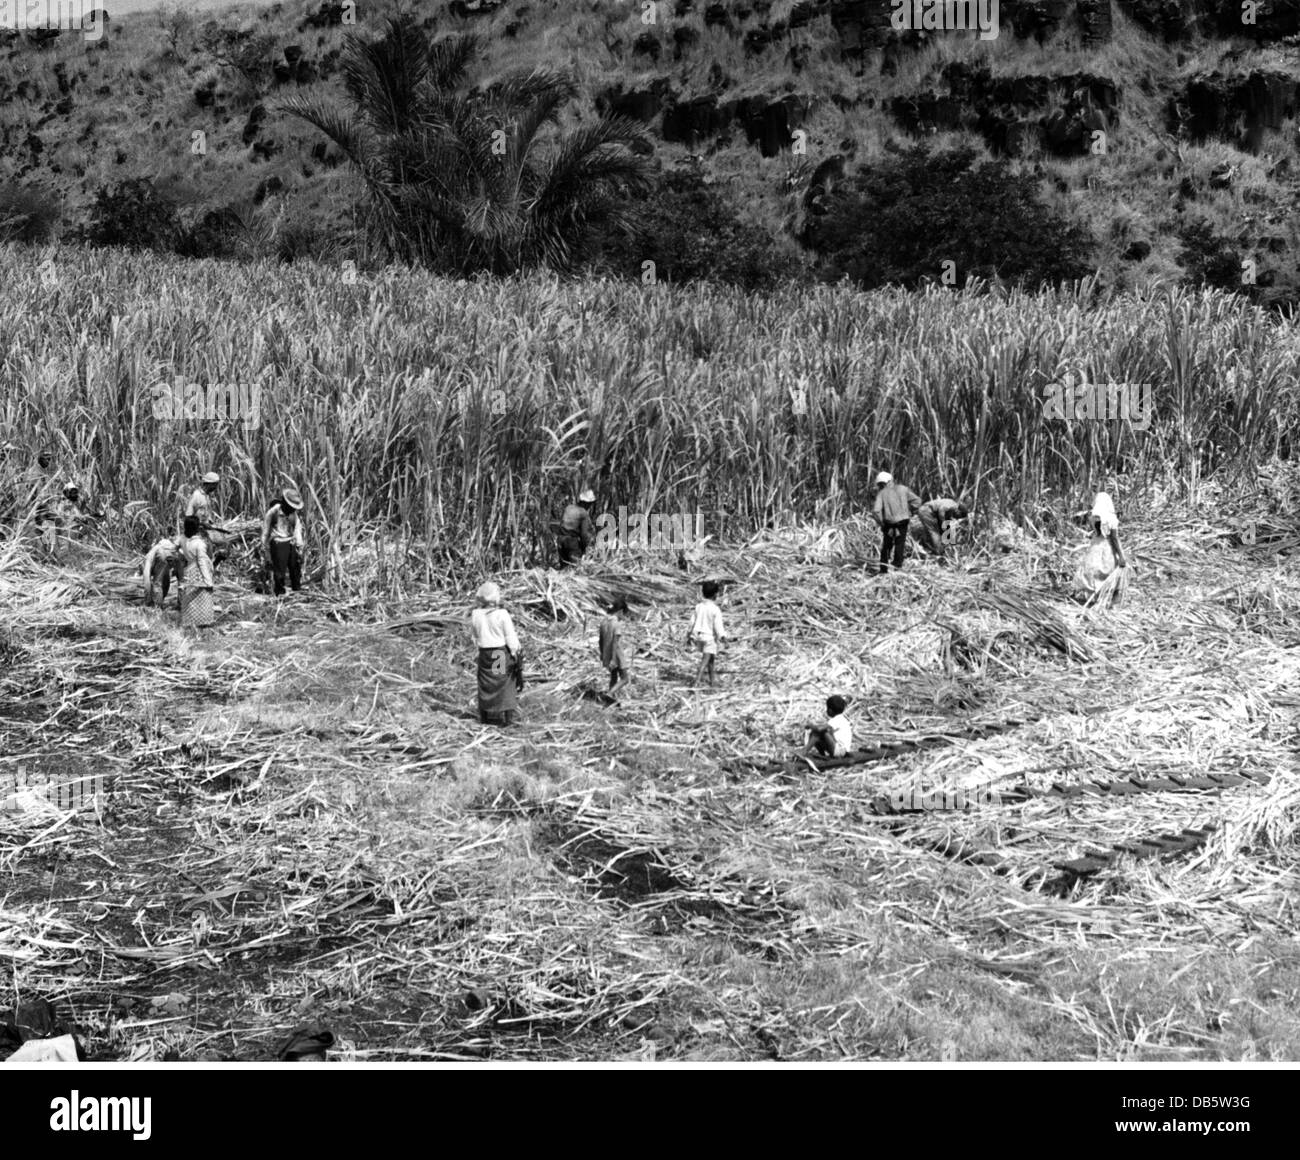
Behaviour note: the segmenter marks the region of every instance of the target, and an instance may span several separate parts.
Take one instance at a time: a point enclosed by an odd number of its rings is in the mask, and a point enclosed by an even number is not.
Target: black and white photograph
[[[1300,0],[0,0],[0,1081],[24,1147],[85,1130],[172,1146],[207,1101],[241,1102],[272,1082],[364,1103],[422,1071],[861,1071],[885,1106],[958,1083],[963,1105],[1023,1093],[1046,1133],[1076,1089],[1079,1144],[1281,1132],[1285,1079],[1300,1051]]]

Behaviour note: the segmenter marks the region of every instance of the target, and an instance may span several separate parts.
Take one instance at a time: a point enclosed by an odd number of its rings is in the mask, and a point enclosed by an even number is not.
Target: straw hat
[[[876,478],[876,484],[888,484],[894,481],[891,474],[887,472],[880,472]]]
[[[476,592],[476,597],[481,604],[501,604],[501,593],[497,584],[489,581],[483,584]]]
[[[218,484],[220,481],[220,477],[218,473],[214,471],[210,471],[203,476],[201,482],[205,484]]]
[[[298,490],[290,488],[285,490],[282,497],[285,503],[294,510],[301,510],[304,506],[302,497]]]
[[[590,503],[595,501],[595,495],[591,488],[585,488],[580,494],[578,498],[579,502]]]

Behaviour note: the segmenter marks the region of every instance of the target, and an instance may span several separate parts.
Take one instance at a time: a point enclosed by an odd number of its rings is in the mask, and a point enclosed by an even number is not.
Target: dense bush
[[[1070,281],[1089,273],[1090,236],[1041,202],[1032,176],[1016,173],[1007,160],[980,162],[971,148],[932,154],[921,146],[873,166],[827,197],[827,214],[811,223],[805,241],[822,256],[824,272],[834,279],[845,274],[866,289],[894,283],[912,287],[928,280],[942,280],[946,262],[954,263],[958,283],[971,276],[1032,285]]]
[[[175,251],[183,238],[184,231],[177,205],[164,195],[147,179],[136,178],[96,191],[88,221],[81,231],[82,240],[94,245]]]
[[[59,223],[60,216],[57,196],[48,191],[25,186],[5,184],[0,186],[0,241],[13,241],[29,243],[41,243],[51,239]]]
[[[764,289],[797,277],[801,271],[797,259],[781,250],[771,234],[737,214],[716,187],[705,183],[701,174],[688,170],[663,174],[630,214],[629,224],[600,236],[591,256],[591,266],[622,277],[641,278],[644,262],[653,261],[656,280],[678,283],[705,281],[735,285],[750,289]]]

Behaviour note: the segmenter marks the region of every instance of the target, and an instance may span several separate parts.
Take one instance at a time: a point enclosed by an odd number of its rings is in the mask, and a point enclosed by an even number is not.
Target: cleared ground
[[[575,573],[520,572],[499,577],[530,658],[523,724],[507,732],[477,724],[466,593],[425,592],[394,608],[307,592],[280,607],[229,582],[219,587],[220,625],[198,639],[141,605],[122,557],[84,547],[58,567],[10,554],[0,575],[0,946],[17,1001],[48,997],[99,1059],[265,1059],[294,1027],[317,1022],[338,1036],[336,1056],[360,1059],[1294,1059],[1300,1057],[1300,947],[1296,944],[1300,586],[1287,557],[1232,543],[1197,514],[1168,512],[1124,533],[1138,572],[1123,608],[1083,611],[1053,589],[1084,539],[1014,539],[1002,553],[982,534],[949,570],[915,559],[901,575],[876,580],[861,565],[875,548],[863,527],[804,530],[711,549],[686,573],[665,554],[623,554]],[[1026,725],[843,769],[797,771],[746,765],[790,755],[829,692],[847,692],[858,744],[927,737],[1016,716]],[[900,788],[1031,788],[1238,773],[1253,779],[1221,788],[1035,797],[957,813],[877,814],[872,802]],[[595,648],[595,597],[616,587],[639,601],[627,626],[637,682],[623,705],[604,707]],[[695,692],[685,626],[703,576],[731,577],[723,609],[736,641],[722,657],[717,691]],[[1129,840],[1214,826],[1206,841],[1179,855],[1114,858],[1105,868],[1062,886],[1058,864]],[[89,778],[60,808],[40,786]]]

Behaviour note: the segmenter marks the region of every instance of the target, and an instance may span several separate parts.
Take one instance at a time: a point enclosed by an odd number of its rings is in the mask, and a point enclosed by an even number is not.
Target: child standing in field
[[[844,715],[848,700],[840,695],[831,695],[826,700],[827,719],[824,725],[807,724],[809,750],[819,755],[829,757],[844,757],[852,750],[852,729]]]
[[[701,655],[695,682],[698,688],[706,671],[711,689],[715,682],[715,661],[719,646],[725,642],[725,631],[720,609],[715,601],[721,587],[714,581],[707,581],[702,584],[702,599],[695,607],[687,639],[689,643],[693,643]]]
[[[616,598],[607,605],[607,614],[601,622],[599,628],[599,653],[602,665],[609,673],[608,693],[612,697],[630,684],[630,663],[624,647],[618,614],[627,612],[626,602],[621,598]]]

